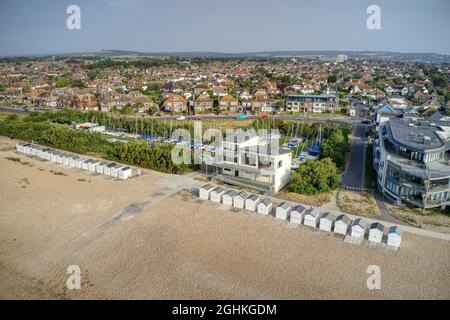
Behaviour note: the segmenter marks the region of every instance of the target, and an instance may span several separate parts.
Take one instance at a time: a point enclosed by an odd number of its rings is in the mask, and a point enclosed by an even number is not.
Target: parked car
[[[176,120],[181,121],[186,119],[185,116],[180,116],[176,118]]]
[[[195,117],[194,120],[201,121],[204,119],[200,117]]]

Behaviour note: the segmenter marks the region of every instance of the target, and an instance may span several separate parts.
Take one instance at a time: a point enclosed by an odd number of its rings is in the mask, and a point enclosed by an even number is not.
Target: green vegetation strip
[[[157,144],[153,147],[148,146],[145,142],[134,140],[127,144],[113,144],[107,141],[104,135],[97,133],[90,133],[73,129],[67,126],[56,125],[44,120],[34,117],[26,117],[22,119],[14,115],[10,115],[2,121],[0,121],[0,135],[7,136],[13,138],[37,143],[46,146],[81,154],[89,154],[98,156],[108,160],[117,161],[131,165],[135,165],[164,172],[172,172],[175,170],[179,172],[184,172],[188,171],[192,168],[187,165],[177,165],[172,162],[171,153],[174,145],[164,144]]]

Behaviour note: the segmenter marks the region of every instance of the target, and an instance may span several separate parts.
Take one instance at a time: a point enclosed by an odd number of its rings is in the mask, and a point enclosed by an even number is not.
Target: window
[[[281,159],[278,163],[278,168],[281,168],[282,166],[282,161]]]

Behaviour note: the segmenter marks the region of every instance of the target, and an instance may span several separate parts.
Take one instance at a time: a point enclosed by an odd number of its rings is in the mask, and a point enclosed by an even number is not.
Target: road
[[[335,117],[313,117],[298,115],[294,115],[281,114],[277,115],[270,116],[271,119],[292,120],[320,122],[332,123],[353,124],[357,124],[362,122],[364,118],[359,116],[354,118],[346,117],[339,118]],[[200,116],[185,116],[185,120],[192,120],[196,118],[201,118],[204,120],[231,119],[235,119],[237,115],[204,115]],[[0,112],[7,112],[21,114],[27,114],[31,113],[31,111],[4,106],[0,106]],[[175,120],[180,116],[176,115],[174,116],[166,115],[165,116],[155,117],[145,117],[145,119],[170,120]],[[254,115],[247,115],[247,119],[254,119],[257,117]],[[44,112],[41,110],[33,110],[39,112]],[[129,117],[134,119],[134,115]]]
[[[350,156],[346,169],[342,176],[342,186],[348,189],[357,191],[361,191],[363,187],[364,168],[364,164],[365,150],[367,143],[365,134],[366,130],[366,125],[362,124],[357,124],[354,128],[353,132],[351,149]]]

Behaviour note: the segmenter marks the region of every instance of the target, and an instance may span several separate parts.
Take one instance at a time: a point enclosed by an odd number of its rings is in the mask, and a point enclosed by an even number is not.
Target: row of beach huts
[[[367,226],[363,219],[359,218],[352,221],[347,215],[343,214],[336,216],[329,212],[322,213],[316,208],[310,208],[308,209],[301,205],[292,205],[286,202],[282,202],[275,207],[275,217],[278,219],[288,220],[293,223],[301,224],[321,230],[329,232],[333,232],[344,236],[349,235],[355,239],[363,239],[367,231]],[[208,200],[230,206],[235,208],[249,210],[263,215],[267,215],[271,213],[273,209],[272,201],[268,198],[263,198],[258,195],[245,192],[238,192],[234,190],[226,190],[221,187],[215,187],[208,184],[199,188],[199,198],[203,200]],[[381,243],[387,238],[386,245],[396,248],[400,246],[402,235],[400,229],[396,226],[391,226],[388,230],[385,238],[385,228],[383,224],[376,222],[370,225],[368,229],[368,241],[375,243]]]
[[[99,160],[64,152],[33,144],[25,143],[16,144],[16,151],[25,154],[30,155],[72,168],[77,168],[94,173],[110,176],[122,180],[126,180],[132,176],[132,169],[126,166],[122,166],[115,163],[105,162]]]

